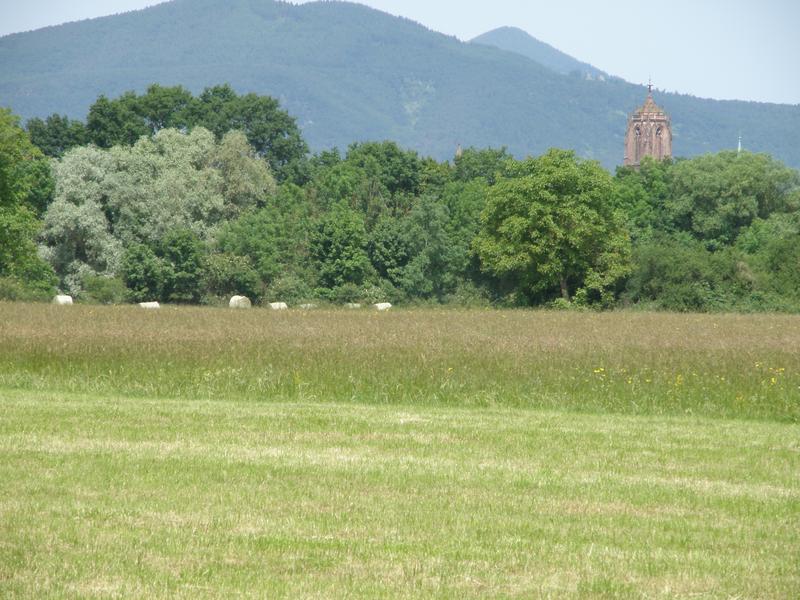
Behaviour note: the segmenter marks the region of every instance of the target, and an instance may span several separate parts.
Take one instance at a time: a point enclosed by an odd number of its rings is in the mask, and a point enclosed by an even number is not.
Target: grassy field
[[[681,315],[626,313],[582,314],[525,311],[269,312],[184,308],[150,312],[129,308],[0,304],[0,597],[630,597],[795,598],[800,589],[800,318],[787,316]]]

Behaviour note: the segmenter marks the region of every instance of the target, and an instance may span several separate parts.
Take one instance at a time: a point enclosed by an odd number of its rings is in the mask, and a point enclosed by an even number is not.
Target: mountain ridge
[[[438,159],[451,158],[456,146],[507,147],[514,155],[539,154],[552,146],[572,148],[581,156],[598,159],[609,169],[621,162],[627,115],[643,102],[647,90],[615,78],[601,81],[561,74],[523,55],[476,43],[463,42],[410,21],[353,3],[315,2],[299,5],[263,0],[175,0],[135,11],[0,37],[0,105],[8,105],[25,118],[56,113],[82,118],[99,93],[112,97],[131,89],[142,93],[149,84],[182,85],[196,93],[211,85],[228,82],[238,91],[273,95],[296,118],[313,150],[373,139],[389,139]],[[766,151],[795,167],[800,167],[800,151],[790,140],[800,133],[800,106],[705,100],[685,95],[657,93],[657,100],[673,117],[676,154],[687,156],[734,147],[741,129],[749,150]]]
[[[485,45],[516,53],[527,57],[563,75],[568,75],[576,72],[585,77],[606,79],[610,75],[588,63],[579,60],[536,38],[520,28],[509,26],[504,26],[492,30],[473,38],[470,43]]]

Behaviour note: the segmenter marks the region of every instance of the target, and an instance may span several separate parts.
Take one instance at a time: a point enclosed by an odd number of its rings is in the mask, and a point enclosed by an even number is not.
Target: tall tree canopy
[[[579,290],[583,296],[590,293],[606,297],[609,290],[629,272],[630,241],[622,220],[615,212],[613,205],[614,191],[612,178],[598,163],[579,160],[571,151],[551,150],[545,155],[522,162],[514,170],[514,177],[501,178],[489,191],[487,205],[481,216],[482,228],[475,240],[475,248],[481,259],[484,269],[499,277],[510,278],[521,292],[529,296],[546,295],[554,288],[559,289],[563,299],[569,300],[573,291]]]
[[[267,160],[277,178],[282,179],[291,172],[293,164],[305,157],[308,148],[295,121],[274,98],[254,94],[238,95],[228,84],[207,88],[197,98],[181,86],[170,87],[152,84],[142,96],[129,91],[114,100],[101,95],[89,110],[85,128],[81,122],[54,115],[45,120],[33,119],[26,124],[34,140],[47,155],[57,157],[70,148],[89,142],[106,149],[119,145],[133,145],[143,136],[150,136],[165,128],[187,129],[202,127],[212,132],[219,139],[232,130],[241,130],[257,154]]]
[[[0,297],[15,297],[22,281],[48,282],[48,268],[37,256],[34,239],[66,289],[89,301],[119,301],[122,297],[180,302],[212,302],[227,294],[244,293],[255,300],[314,301],[431,301],[479,304],[639,305],[674,310],[800,310],[800,174],[765,155],[726,152],[686,160],[644,161],[639,169],[619,168],[614,178],[595,162],[578,159],[572,151],[552,150],[541,157],[518,161],[504,149],[465,149],[451,162],[438,162],[389,141],[353,143],[342,153],[335,148],[309,157],[294,121],[271,98],[238,94],[229,86],[212,86],[196,97],[184,88],[153,85],[141,96],[130,92],[114,99],[98,98],[85,125],[58,115],[28,122],[29,133],[46,153],[60,158],[52,163],[57,184],[54,195],[48,164],[6,112],[0,161]]]
[[[257,158],[241,132],[231,132],[217,142],[210,131],[196,127],[189,134],[173,129],[160,130],[153,138],[142,138],[133,147],[117,146],[109,150],[89,147],[71,150],[55,166],[56,188],[55,199],[45,214],[44,251],[69,290],[78,291],[85,276],[97,274],[117,275],[125,247],[142,243],[155,251],[162,247],[162,241],[176,230],[185,230],[202,240],[209,240],[219,224],[265,202],[276,190],[267,162]]]
[[[40,226],[35,214],[42,208],[43,198],[47,197],[52,184],[46,159],[32,143],[25,132],[19,125],[19,119],[8,110],[0,108],[0,279],[5,280],[5,285],[14,288],[20,296],[49,292],[54,283],[52,270],[36,253],[35,239]]]

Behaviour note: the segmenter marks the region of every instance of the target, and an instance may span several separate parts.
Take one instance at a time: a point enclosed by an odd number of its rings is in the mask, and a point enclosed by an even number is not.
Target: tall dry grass
[[[67,391],[154,397],[229,398],[278,401],[297,400],[349,402],[535,407],[642,414],[684,414],[797,421],[800,417],[800,317],[777,315],[689,315],[629,312],[593,313],[475,310],[412,310],[383,313],[332,310],[275,312],[170,307],[150,312],[133,307],[56,306],[1,303],[0,308],[0,388]]]

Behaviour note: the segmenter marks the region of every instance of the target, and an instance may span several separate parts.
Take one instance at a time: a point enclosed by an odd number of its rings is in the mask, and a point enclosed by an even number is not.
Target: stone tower
[[[652,84],[648,84],[648,97],[644,104],[629,117],[625,143],[624,165],[638,168],[643,157],[649,156],[657,160],[672,157],[672,136],[670,118],[663,110],[655,104],[652,94]]]

